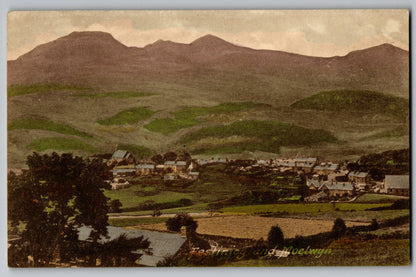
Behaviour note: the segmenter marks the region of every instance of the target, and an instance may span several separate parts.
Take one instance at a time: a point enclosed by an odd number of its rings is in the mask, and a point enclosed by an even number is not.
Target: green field
[[[278,153],[281,146],[296,146],[303,145],[308,146],[322,142],[335,142],[338,140],[330,133],[320,129],[309,129],[294,125],[275,121],[245,120],[226,125],[207,127],[185,135],[179,142],[181,144],[186,144],[195,142],[205,138],[228,138],[234,136],[238,136],[246,138],[256,138],[258,141],[254,143],[251,141],[243,141],[232,143],[229,145],[223,143],[219,140],[218,145],[207,146],[200,148],[193,149],[192,153],[198,154],[205,153],[236,153],[244,151],[260,151]]]
[[[339,209],[339,211],[349,211],[353,210],[358,211],[363,211],[371,208],[388,206],[391,204],[385,203],[375,204],[353,203],[334,203],[335,205],[331,203],[315,203],[307,204],[292,203],[288,204],[275,204],[255,205],[241,206],[229,207],[222,209],[223,212],[236,213],[254,214],[269,213],[286,213],[290,214],[307,213],[315,213],[322,212],[335,211],[335,209]]]
[[[56,137],[49,137],[47,138],[43,138],[35,140],[27,146],[38,152],[50,149],[55,150],[79,150],[89,152],[96,152],[97,150],[96,148],[89,144],[74,138]]]
[[[139,122],[150,117],[151,115],[155,113],[155,112],[148,109],[144,107],[135,107],[137,108],[133,108],[122,111],[111,117],[104,120],[98,121],[99,124],[104,125],[125,125],[134,124]]]
[[[83,137],[91,138],[92,136],[84,132],[78,130],[68,125],[56,123],[55,122],[46,120],[29,118],[24,119],[12,121],[8,123],[8,130],[23,129],[35,129],[51,131],[59,133],[78,136]]]
[[[143,187],[139,185],[133,185],[130,187],[125,189],[119,190],[106,190],[104,194],[112,200],[119,199],[122,204],[122,209],[126,209],[138,207],[139,205],[144,203],[147,201],[154,201],[154,203],[166,203],[179,201],[181,199],[194,199],[194,193],[183,193],[179,192],[167,191],[156,190],[156,188],[149,188]]]
[[[355,202],[393,202],[399,199],[401,199],[402,198],[394,195],[372,194],[373,193],[366,193],[357,198]]]
[[[10,97],[21,95],[29,94],[39,92],[60,91],[60,90],[75,91],[87,91],[91,90],[91,88],[78,86],[74,86],[57,84],[34,84],[32,85],[12,85],[7,88],[7,96]]]
[[[322,255],[320,258],[313,255],[291,255],[285,258],[271,259],[255,259],[238,261],[225,264],[224,266],[249,267],[254,266],[352,266],[381,266],[410,265],[410,239],[381,239],[377,238],[363,241],[344,238],[334,242],[325,249],[331,249],[331,254]]]
[[[183,128],[191,127],[199,124],[202,122],[197,118],[205,115],[227,113],[245,110],[256,107],[261,105],[251,102],[241,102],[239,103],[224,103],[216,106],[208,107],[191,107],[183,108],[173,112],[174,118],[167,118],[157,119],[144,126],[148,129],[148,130],[165,134],[175,132]]]
[[[317,110],[340,111],[349,111],[372,112],[398,118],[405,118],[409,109],[409,101],[403,98],[374,91],[358,90],[339,90],[337,91],[329,91],[321,92],[317,94],[303,99],[292,104],[291,106],[296,108]]]
[[[79,97],[98,98],[110,97],[115,98],[132,98],[150,96],[156,94],[150,93],[141,92],[133,91],[116,91],[112,92],[108,92],[93,94],[81,93],[83,94],[75,94],[71,96]]]

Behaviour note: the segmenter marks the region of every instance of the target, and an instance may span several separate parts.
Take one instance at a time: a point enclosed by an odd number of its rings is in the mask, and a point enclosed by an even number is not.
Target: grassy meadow
[[[35,140],[28,145],[28,147],[38,152],[42,152],[42,151],[51,149],[54,150],[79,150],[89,152],[95,152],[98,150],[90,144],[74,138],[58,137],[49,137]]]

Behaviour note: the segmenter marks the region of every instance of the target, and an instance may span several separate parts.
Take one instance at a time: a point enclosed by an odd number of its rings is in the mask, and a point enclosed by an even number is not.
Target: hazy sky
[[[116,39],[128,46],[142,47],[160,39],[188,43],[204,35],[209,34],[215,35],[233,43],[257,49],[268,49],[279,50],[315,56],[327,56],[344,55],[353,50],[366,48],[384,43],[390,43],[405,50],[409,50],[409,15],[408,10],[252,10],[240,11],[21,11],[8,13],[8,60],[15,59],[40,44],[51,41],[75,31],[103,31],[111,33]]]

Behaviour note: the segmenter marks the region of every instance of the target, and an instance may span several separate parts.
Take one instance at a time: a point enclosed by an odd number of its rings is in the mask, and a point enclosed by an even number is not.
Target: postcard
[[[409,39],[409,11],[397,9],[368,10],[247,10],[11,11],[8,15],[7,37],[8,239],[8,267],[86,267],[347,266],[405,266],[410,264]]]

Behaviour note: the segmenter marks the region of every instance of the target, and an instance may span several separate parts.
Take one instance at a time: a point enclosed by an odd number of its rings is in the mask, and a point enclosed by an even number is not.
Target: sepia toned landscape
[[[409,37],[407,10],[353,10],[271,11],[66,11],[11,12],[8,16],[7,104],[8,108],[8,261],[9,267],[97,267],[191,266],[385,266],[410,264]]]

